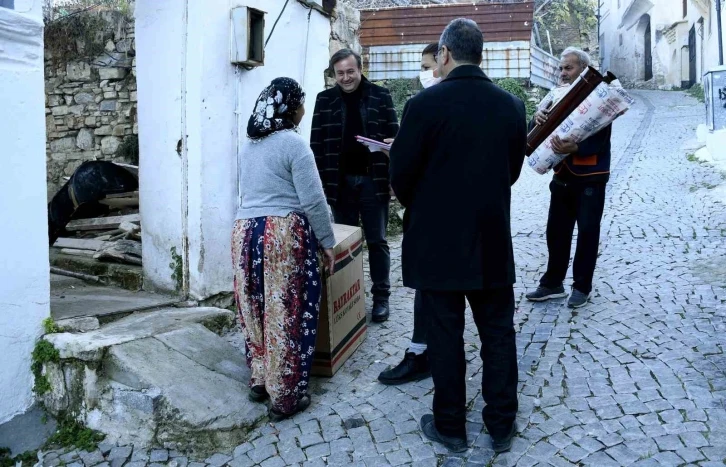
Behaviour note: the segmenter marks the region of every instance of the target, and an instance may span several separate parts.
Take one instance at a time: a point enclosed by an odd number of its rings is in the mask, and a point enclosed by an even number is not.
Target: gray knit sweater
[[[319,242],[323,248],[332,248],[335,243],[330,214],[312,151],[307,141],[293,131],[284,131],[275,133],[257,142],[247,141],[243,144],[238,157],[239,208],[236,219],[243,219],[267,216],[285,217],[291,212],[300,212],[306,215]]]

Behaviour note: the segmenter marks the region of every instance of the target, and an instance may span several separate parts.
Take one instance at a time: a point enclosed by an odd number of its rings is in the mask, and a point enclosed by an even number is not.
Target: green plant
[[[183,287],[183,261],[182,257],[178,254],[175,245],[170,250],[172,261],[169,266],[172,270],[171,278],[175,282],[177,291],[181,291]]]
[[[34,375],[35,379],[33,390],[37,395],[42,395],[51,390],[50,383],[45,375],[42,374],[44,364],[51,362],[56,363],[60,361],[60,355],[58,350],[49,342],[41,338],[37,343],[32,353],[31,362],[31,369]]]
[[[405,104],[410,98],[422,89],[422,87],[418,79],[407,79],[394,79],[379,83],[377,83],[388,89],[391,95],[397,115],[400,121]]]
[[[119,146],[116,153],[117,157],[122,159],[130,164],[137,165],[139,164],[139,143],[138,136],[134,135],[130,135],[132,136],[127,136],[124,140]]]
[[[66,63],[71,60],[98,56],[104,51],[107,34],[107,24],[100,15],[93,13],[84,13],[60,18],[47,24],[44,33],[44,39],[45,47],[51,54],[52,59],[57,63]]]
[[[22,463],[23,466],[29,466],[34,465],[37,461],[37,453],[31,451],[27,451],[12,458],[10,449],[6,448],[0,448],[0,467],[14,467],[18,463]]]
[[[536,104],[530,101],[529,96],[524,86],[518,81],[512,78],[505,78],[503,79],[495,80],[495,84],[508,92],[523,101],[525,105],[527,117],[527,121],[530,121],[536,111]]]
[[[690,95],[690,96],[696,99],[701,103],[705,103],[705,99],[704,90],[701,84],[695,84],[685,92]]]
[[[67,414],[63,412],[58,419],[58,428],[48,441],[48,445],[58,445],[62,447],[74,447],[80,450],[93,451],[97,448],[99,442],[103,441],[105,435],[93,430],[89,429]]]
[[[399,214],[403,209],[402,205],[398,201],[397,199],[393,199],[389,206],[389,216],[388,229],[387,234],[390,236],[394,236],[399,235],[403,233],[403,221]]]
[[[695,155],[694,153],[691,153],[687,154],[687,160],[690,162],[697,162],[698,160]]]
[[[45,334],[50,334],[57,333],[62,331],[60,327],[56,324],[52,317],[48,317],[42,321],[42,323],[44,330]]]

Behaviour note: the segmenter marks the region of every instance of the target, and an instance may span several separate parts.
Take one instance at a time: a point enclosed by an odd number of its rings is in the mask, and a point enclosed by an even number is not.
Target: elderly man
[[[553,146],[556,153],[569,155],[566,159],[554,168],[554,177],[550,184],[551,200],[546,234],[549,257],[547,269],[535,291],[526,295],[529,301],[543,301],[567,296],[563,284],[568,267],[574,226],[578,225],[578,234],[573,266],[574,281],[568,304],[570,308],[582,307],[588,302],[592,288],[592,283],[598,252],[601,220],[604,208],[606,189],[610,171],[611,125],[579,143],[554,137]],[[572,84],[590,63],[590,55],[579,49],[570,46],[561,54],[560,76],[562,84]],[[547,110],[537,112],[531,125],[547,122]]]
[[[424,310],[431,318],[427,340],[430,364],[435,388],[432,414],[422,416],[421,428],[425,436],[455,452],[466,451],[466,365],[463,336],[465,325],[465,300],[469,301],[481,341],[482,375],[482,393],[486,403],[483,418],[497,452],[509,450],[516,428],[518,370],[513,322],[515,277],[510,224],[511,186],[519,177],[524,157],[526,137],[525,108],[523,102],[492,83],[479,66],[482,58],[483,36],[475,21],[461,18],[451,22],[441,36],[437,60],[442,82],[414,96],[404,110],[401,129],[391,149],[391,185],[405,210],[402,261],[404,285],[420,291]]]
[[[342,224],[356,226],[361,222],[368,247],[372,285],[371,292],[373,297],[372,320],[376,322],[386,321],[389,317],[390,273],[390,254],[386,236],[389,212],[390,193],[388,156],[381,152],[371,152],[356,140],[356,136],[364,136],[381,141],[395,136],[398,130],[398,121],[390,93],[387,89],[370,83],[362,74],[362,61],[360,55],[350,49],[342,49],[331,56],[330,67],[335,74],[336,86],[318,94],[313,117],[310,142],[328,201],[333,210],[335,222]]]

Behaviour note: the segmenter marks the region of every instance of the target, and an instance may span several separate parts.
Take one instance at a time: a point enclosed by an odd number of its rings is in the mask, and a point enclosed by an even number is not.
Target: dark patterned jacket
[[[328,202],[331,206],[335,206],[342,174],[339,170],[339,160],[343,139],[346,111],[340,88],[337,85],[318,94],[313,115],[311,134],[311,146],[325,191]],[[387,89],[373,84],[364,77],[361,83],[362,89],[362,102],[360,106],[365,135],[360,135],[380,141],[396,136],[399,126],[391,95]],[[389,159],[383,152],[371,153],[371,175],[376,185],[377,196],[382,200],[389,200]]]

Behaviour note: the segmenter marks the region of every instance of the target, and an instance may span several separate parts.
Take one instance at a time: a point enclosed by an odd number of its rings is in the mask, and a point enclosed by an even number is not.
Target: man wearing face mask
[[[378,379],[381,383],[389,385],[397,385],[425,379],[431,376],[426,340],[430,317],[423,312],[421,293],[417,291],[414,300],[413,323],[414,327],[411,340],[403,359],[397,366],[385,370],[379,374]],[[422,51],[420,80],[423,87],[428,88],[442,81],[439,75],[435,58],[438,50],[438,43],[431,43]]]
[[[524,159],[527,132],[525,103],[494,84],[481,69],[483,34],[474,20],[461,18],[450,22],[440,38],[437,62],[443,81],[411,98],[404,109],[401,127],[390,152],[392,189],[405,209],[402,261],[404,285],[421,292],[424,310],[431,318],[427,339],[429,358],[435,388],[432,414],[423,415],[419,424],[425,437],[455,452],[467,451],[466,359],[464,350],[465,310],[468,301],[480,336],[482,365],[482,394],[486,404],[482,414],[496,453],[510,449],[516,428],[518,368],[514,326],[514,264],[510,222],[511,187],[519,177]]]

